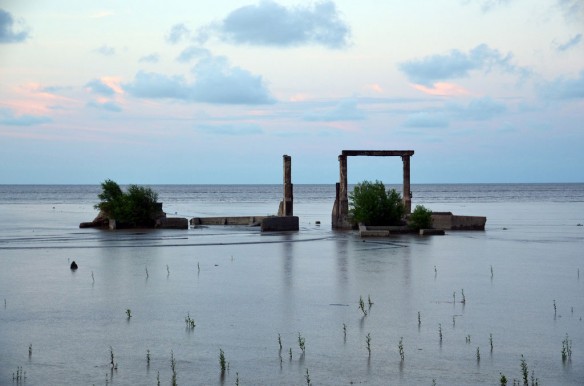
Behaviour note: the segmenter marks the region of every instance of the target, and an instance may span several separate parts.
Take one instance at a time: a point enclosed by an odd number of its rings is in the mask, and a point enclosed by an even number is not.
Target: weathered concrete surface
[[[259,226],[264,218],[267,216],[233,216],[231,217],[195,217],[190,220],[190,225],[196,227],[196,226],[219,225],[230,225],[253,226]]]
[[[270,216],[264,218],[261,222],[261,232],[271,232],[294,231],[299,231],[299,218],[296,216]]]
[[[164,217],[166,218],[161,218],[156,221],[156,223],[155,227],[161,229],[187,229],[189,228],[189,224],[187,219],[185,218],[174,218]]]
[[[360,237],[388,237],[389,235],[400,234],[413,233],[413,230],[406,226],[367,226],[359,222],[359,233]]]
[[[291,157],[287,155],[283,155],[283,182],[284,192],[283,199],[280,203],[278,212],[278,216],[293,216],[293,187],[291,175]]]
[[[442,229],[420,229],[419,231],[419,235],[445,235],[445,231]]]
[[[434,229],[453,230],[484,230],[486,223],[486,217],[480,216],[466,216],[454,215],[450,212],[434,212],[432,215],[432,224]]]

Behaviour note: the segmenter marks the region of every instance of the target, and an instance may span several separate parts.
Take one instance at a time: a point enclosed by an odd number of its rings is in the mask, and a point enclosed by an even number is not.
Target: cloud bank
[[[269,0],[265,0],[256,5],[243,6],[233,11],[223,20],[203,28],[199,32],[198,41],[204,41],[211,36],[215,36],[224,41],[236,44],[243,44],[265,46],[287,47],[314,44],[336,49],[345,47],[349,44],[350,28],[347,23],[342,20],[334,2],[327,0],[310,5],[300,5],[288,8]]]
[[[458,50],[453,50],[446,54],[427,56],[421,59],[416,59],[403,62],[398,65],[399,70],[402,71],[411,82],[427,86],[431,86],[437,82],[449,79],[468,77],[472,71],[482,70],[488,72],[494,68],[497,68],[506,73],[518,74],[522,77],[528,76],[531,72],[526,68],[517,66],[511,63],[513,57],[511,53],[504,55],[497,50],[492,48],[485,44],[481,44],[466,53]]]
[[[545,99],[565,100],[574,99],[580,99],[584,98],[584,70],[581,70],[578,77],[574,78],[559,77],[552,81],[541,84],[538,89],[540,96]]]
[[[19,126],[31,126],[50,122],[53,120],[51,118],[44,116],[38,116],[25,114],[23,115],[15,115],[13,111],[5,108],[0,108],[0,125]]]
[[[29,36],[29,31],[23,26],[20,31],[15,30],[15,23],[12,15],[8,12],[0,8],[0,43],[17,43],[25,41]],[[22,24],[21,22],[16,24]]]
[[[267,104],[276,102],[273,98],[261,76],[254,75],[248,71],[239,67],[231,66],[228,60],[222,56],[214,56],[209,53],[204,57],[192,68],[195,81],[189,81],[181,75],[171,76],[158,73],[139,71],[132,82],[123,85],[124,90],[133,96],[140,98],[163,99],[172,99],[190,102],[199,102],[215,104]]]

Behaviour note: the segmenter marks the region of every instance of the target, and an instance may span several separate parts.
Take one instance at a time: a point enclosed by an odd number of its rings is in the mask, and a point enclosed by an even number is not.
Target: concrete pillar
[[[338,219],[338,223],[341,227],[345,227],[348,222],[349,209],[348,196],[348,188],[347,165],[347,156],[343,155],[339,155],[340,176],[339,191],[339,198]]]
[[[410,188],[410,156],[405,155],[401,157],[403,162],[403,200],[406,214],[411,213],[411,208],[412,196]]]
[[[283,155],[283,178],[284,190],[283,209],[281,215],[286,216],[293,216],[293,186],[291,176],[291,157],[287,155]]]

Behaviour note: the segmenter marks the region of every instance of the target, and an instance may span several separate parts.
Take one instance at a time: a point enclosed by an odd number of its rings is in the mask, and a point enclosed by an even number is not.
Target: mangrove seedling
[[[521,356],[521,363],[520,365],[523,378],[523,381],[524,385],[528,385],[529,377],[529,373],[527,364],[524,358],[523,353]]]
[[[298,334],[298,341],[299,347],[304,355],[305,352],[305,338],[301,336],[300,331]]]
[[[292,358],[292,350],[290,346],[289,351],[289,359],[291,362]]]
[[[185,318],[185,320],[186,328],[192,330],[194,329],[196,325],[195,320],[191,318],[189,312]]]
[[[500,386],[506,386],[507,384],[507,379],[505,375],[501,373],[500,374]]]
[[[281,336],[279,332],[278,335],[278,341],[280,352],[282,349],[282,345]]]
[[[226,361],[225,357],[224,352],[221,348],[219,354],[219,359],[220,369],[222,373],[224,373],[226,369]]]
[[[561,352],[562,356],[562,360],[565,362],[567,360],[571,360],[571,355],[572,351],[571,349],[572,343],[568,336],[567,332],[565,338],[562,342],[562,348]]]
[[[359,308],[362,312],[364,316],[367,316],[367,310],[365,308],[365,304],[363,299],[361,295],[359,301]]]
[[[170,274],[169,267],[170,266],[166,265],[167,275],[168,277]]]
[[[131,313],[131,309],[127,309],[126,311],[126,315],[129,320],[132,316]]]
[[[492,333],[490,333],[489,337],[490,349],[492,353],[493,350],[493,338]]]
[[[91,275],[92,279],[92,283],[96,282],[95,281],[94,278],[94,274],[92,270]]]
[[[476,356],[477,362],[480,362],[480,351],[479,347],[477,347],[476,352]]]
[[[370,309],[371,307],[374,303],[371,301],[371,298],[369,294],[368,297],[368,305]]]
[[[174,357],[173,351],[171,349],[171,362],[170,360],[172,374],[171,381],[171,385],[173,386],[177,386],[177,380],[176,365],[176,361]]]
[[[461,289],[462,298],[461,303],[464,304],[466,303],[466,297],[465,299],[464,289]]]
[[[556,315],[557,311],[556,303],[555,298],[553,301],[554,315]]]
[[[404,361],[405,356],[404,353],[403,341],[403,337],[400,337],[400,342],[399,340],[398,348],[401,360],[402,361]]]
[[[467,344],[470,344],[471,342],[471,336],[469,335],[467,335],[465,339]]]
[[[147,266],[145,266],[145,271],[147,280],[149,278],[149,274]]]
[[[150,357],[150,351],[148,348],[146,351],[146,358],[148,367],[150,364],[151,355]]]
[[[29,343],[28,352],[29,358],[32,354],[32,344],[30,344]]]
[[[115,367],[114,360],[114,354],[112,346],[109,346],[110,352],[110,364],[113,369]]]
[[[456,297],[456,293],[454,290],[453,295],[453,303],[456,303],[456,299],[455,301]]]
[[[492,265],[490,267],[491,277],[492,279],[494,275],[493,271],[493,268]]]
[[[236,377],[235,386],[239,386],[239,376],[237,371],[236,373]]]
[[[439,330],[438,328],[439,335],[439,339],[441,343],[443,338],[443,337],[441,324],[439,324]]]
[[[306,373],[305,377],[307,385],[308,386],[312,385],[311,384],[311,382],[308,369],[306,369]]]
[[[346,325],[347,324],[343,323],[343,327],[344,341],[346,341],[347,329]]]
[[[160,380],[160,374],[158,370],[157,373],[157,386],[160,386],[161,385]]]
[[[366,346],[369,356],[371,355],[371,336],[369,332],[366,336]]]
[[[422,325],[421,324],[421,314],[418,310],[418,326]]]

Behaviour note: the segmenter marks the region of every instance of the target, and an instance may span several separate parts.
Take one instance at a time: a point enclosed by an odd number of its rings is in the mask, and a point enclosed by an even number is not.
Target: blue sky
[[[232,1],[194,2],[185,0],[73,2],[69,0],[33,1],[3,0],[0,9],[0,183],[99,183],[108,178],[124,183],[281,183],[283,154],[292,155],[293,183],[335,183],[338,179],[338,156],[343,149],[415,150],[411,165],[412,183],[545,182],[584,182],[584,0],[454,0],[384,1],[376,0],[272,1]],[[377,159],[356,157],[349,159],[349,182],[378,179],[388,183],[401,182],[401,162],[398,158]]]

